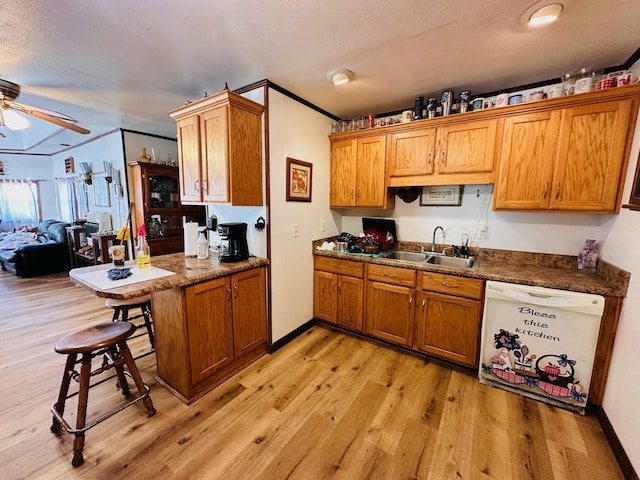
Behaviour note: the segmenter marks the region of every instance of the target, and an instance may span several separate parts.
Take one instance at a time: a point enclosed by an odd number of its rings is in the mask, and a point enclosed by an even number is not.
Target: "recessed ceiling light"
[[[545,25],[556,21],[563,11],[564,9],[564,5],[560,3],[548,3],[548,0],[547,1],[539,2],[531,7],[525,14],[524,22],[531,26],[536,26]]]
[[[344,69],[338,69],[340,70],[335,70],[331,72],[326,76],[332,81],[335,86],[342,85],[347,83],[354,78],[354,74],[352,71]]]

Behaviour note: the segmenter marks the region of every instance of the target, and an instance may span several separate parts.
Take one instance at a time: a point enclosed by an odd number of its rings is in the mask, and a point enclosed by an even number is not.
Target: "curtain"
[[[80,218],[85,218],[88,210],[88,199],[86,185],[80,178],[66,177],[66,178],[56,178],[57,193],[61,210],[61,220],[71,223]]]
[[[24,180],[0,180],[0,231],[12,231],[21,227],[35,227],[40,222],[39,191],[38,181]]]

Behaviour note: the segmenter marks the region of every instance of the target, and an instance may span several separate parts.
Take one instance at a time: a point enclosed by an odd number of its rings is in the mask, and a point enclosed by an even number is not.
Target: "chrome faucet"
[[[438,226],[434,228],[432,242],[431,249],[431,253],[435,252],[436,238],[436,234],[439,228],[442,232],[442,239],[444,244],[445,234],[445,232],[442,226]]]

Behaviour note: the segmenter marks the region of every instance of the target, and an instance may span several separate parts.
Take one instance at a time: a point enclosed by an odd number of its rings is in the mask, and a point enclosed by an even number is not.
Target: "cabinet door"
[[[396,285],[392,285],[378,282],[368,281],[367,285],[366,304],[365,333],[390,342],[408,346],[412,346],[413,320],[413,305],[414,289]]]
[[[337,289],[338,293],[337,298],[337,310],[336,323],[345,327],[359,331],[362,331],[363,306],[363,279],[346,276],[339,276]]]
[[[261,345],[266,346],[266,301],[265,268],[256,268],[232,275],[231,280],[231,285],[233,300],[233,333],[235,357],[239,357],[243,354]]]
[[[178,146],[180,167],[179,169],[181,198],[183,202],[200,202],[202,199],[201,192],[200,147],[199,117],[196,115],[177,121],[177,130]]]
[[[186,288],[186,304],[188,324],[187,329],[192,384],[195,384],[211,375],[234,360],[233,326],[230,281],[229,277],[224,277]]]
[[[416,336],[414,347],[420,350],[451,361],[471,366],[477,366],[477,350],[479,342],[479,334],[481,303],[480,301],[436,293],[420,291],[418,295],[416,315]]]
[[[342,207],[355,206],[356,196],[356,139],[333,142],[331,146],[330,187],[330,207]]]
[[[202,195],[203,201],[218,202],[229,202],[229,161],[228,154],[229,150],[228,127],[228,106],[223,106],[206,112],[201,115],[202,157]]]
[[[630,114],[631,100],[571,108],[563,110],[555,172],[553,179],[553,192],[551,198],[551,208],[566,210],[615,211],[622,168],[625,160],[624,155]]]
[[[384,207],[386,198],[385,173],[386,138],[383,134],[379,136],[362,138],[357,140],[356,185],[356,200],[357,206],[366,207]]]
[[[555,111],[514,116],[504,120],[503,138],[499,159],[499,170],[494,208],[517,209],[525,210],[530,209],[536,210],[548,208],[552,190],[551,183],[561,116],[561,111]]]
[[[314,317],[332,323],[336,323],[337,309],[337,275],[335,274],[320,270],[314,270]]]
[[[433,173],[433,159],[435,151],[436,128],[428,128],[400,133],[395,133],[390,135],[390,146],[389,150],[390,176],[424,175]]]
[[[472,173],[491,172],[493,168],[497,127],[497,120],[483,120],[439,127],[437,133],[437,170],[439,174]]]
[[[262,171],[263,167],[262,152],[262,123],[260,114],[232,105],[229,114],[229,134],[228,132],[230,175],[229,179],[230,199],[232,205],[243,206],[263,206],[263,184]]]

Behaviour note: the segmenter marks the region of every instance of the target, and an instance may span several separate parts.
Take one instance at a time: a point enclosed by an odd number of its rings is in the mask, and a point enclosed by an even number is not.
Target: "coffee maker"
[[[222,223],[217,226],[217,230],[221,240],[219,258],[220,262],[233,262],[246,260],[249,255],[246,236],[247,228],[247,223]]]

